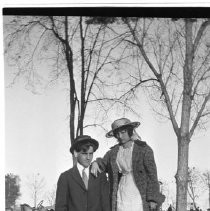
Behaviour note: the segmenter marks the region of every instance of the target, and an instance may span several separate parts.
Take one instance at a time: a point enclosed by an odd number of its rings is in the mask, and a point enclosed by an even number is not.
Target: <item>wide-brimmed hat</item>
[[[112,123],[111,128],[113,129],[106,134],[106,137],[109,138],[114,136],[114,131],[122,127],[129,126],[134,127],[132,128],[137,128],[140,124],[140,122],[131,122],[129,119],[125,118],[121,118],[116,120]]]
[[[80,145],[86,144],[87,143],[91,143],[93,146],[94,153],[98,148],[99,144],[98,141],[97,141],[89,136],[87,135],[80,135],[82,136],[78,136],[75,140],[71,147],[70,148],[70,152],[73,153],[74,149]]]

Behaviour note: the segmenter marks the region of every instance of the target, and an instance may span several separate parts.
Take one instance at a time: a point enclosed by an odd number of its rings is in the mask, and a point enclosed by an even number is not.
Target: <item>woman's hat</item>
[[[113,129],[107,133],[106,136],[108,138],[112,137],[114,136],[114,132],[115,130],[125,126],[130,126],[134,128],[137,128],[140,124],[140,122],[131,122],[129,119],[125,118],[121,118],[116,120],[112,123],[111,128]]]
[[[96,142],[96,140],[91,138],[90,136],[86,135],[80,135],[82,136],[78,136],[74,141],[74,142],[70,148],[70,152],[73,153],[74,149],[80,145],[86,144],[87,143],[91,143],[93,146],[94,153],[98,148],[99,144],[97,140]]]

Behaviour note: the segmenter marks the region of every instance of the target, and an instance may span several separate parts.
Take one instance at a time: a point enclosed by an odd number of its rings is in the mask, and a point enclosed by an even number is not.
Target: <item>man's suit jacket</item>
[[[109,187],[105,173],[100,173],[96,178],[91,174],[89,174],[88,186],[88,190],[87,190],[76,165],[74,167],[66,171],[61,174],[58,180],[57,186],[56,197],[55,211],[110,211],[110,204]]]

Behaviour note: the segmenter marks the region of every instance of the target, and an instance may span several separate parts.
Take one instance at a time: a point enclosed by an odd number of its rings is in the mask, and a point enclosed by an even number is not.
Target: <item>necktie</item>
[[[87,175],[85,171],[85,167],[82,171],[82,178],[85,185],[86,189],[88,189],[88,179]]]

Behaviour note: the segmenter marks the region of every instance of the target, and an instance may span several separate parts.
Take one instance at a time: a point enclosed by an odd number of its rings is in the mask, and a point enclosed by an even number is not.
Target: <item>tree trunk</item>
[[[83,36],[83,32],[82,17],[80,17],[80,31],[81,47],[81,102],[81,112],[78,123],[79,135],[83,135],[83,123],[85,111],[85,93],[86,89],[85,82],[85,54],[84,56],[85,48],[85,40]]]
[[[177,189],[176,210],[179,211],[186,211],[187,209],[187,192],[188,174],[188,161],[189,145],[189,141],[186,139],[188,138],[178,137],[178,164],[177,173],[175,177],[176,179]]]
[[[187,211],[187,203],[188,169],[188,163],[189,145],[190,141],[189,132],[190,120],[191,110],[192,98],[191,100],[192,86],[192,76],[193,70],[192,66],[193,60],[193,52],[192,29],[192,21],[189,19],[185,19],[185,32],[186,44],[185,63],[184,67],[183,72],[184,83],[182,108],[181,119],[181,124],[179,134],[177,134],[178,140],[178,162],[176,178],[177,189],[176,200],[176,211]]]
[[[74,142],[75,136],[75,113],[76,97],[76,93],[74,77],[73,64],[73,53],[68,41],[69,40],[68,27],[68,18],[69,17],[65,16],[65,39],[63,44],[64,44],[65,55],[66,59],[68,72],[69,74],[70,92],[69,101],[70,99],[70,118],[69,122],[70,132],[70,140],[71,146]],[[76,160],[74,156],[74,155],[72,155],[73,161],[73,166],[76,162]]]
[[[210,183],[208,187],[209,195],[209,210],[210,208]]]
[[[35,190],[34,201],[34,206],[36,209],[37,203],[37,194]]]

